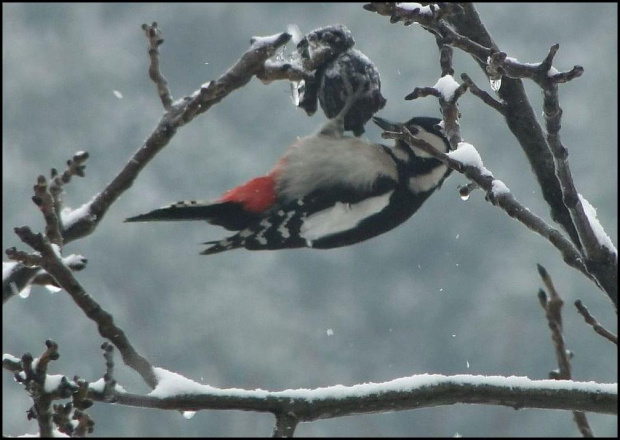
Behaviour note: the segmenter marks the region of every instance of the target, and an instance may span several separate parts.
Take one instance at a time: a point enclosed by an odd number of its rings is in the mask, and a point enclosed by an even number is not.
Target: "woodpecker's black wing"
[[[388,177],[377,180],[369,191],[361,192],[346,186],[334,186],[317,190],[306,196],[281,204],[238,233],[222,240],[203,243],[213,245],[200,254],[208,255],[238,248],[244,248],[250,250],[272,250],[289,248],[312,247],[325,249],[338,247],[360,242],[393,228],[391,220],[374,222],[373,218],[381,214],[392,202],[393,195],[398,194],[396,181]],[[375,226],[368,228],[363,226],[366,222]]]

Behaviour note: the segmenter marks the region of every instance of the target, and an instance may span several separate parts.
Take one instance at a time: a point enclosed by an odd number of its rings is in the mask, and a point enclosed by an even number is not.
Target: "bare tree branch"
[[[7,257],[17,263],[5,263],[9,269],[3,272],[3,304],[14,296],[18,294],[31,285],[36,285],[60,287],[53,277],[48,274],[39,267],[40,256],[17,250],[13,247],[6,250]],[[83,270],[86,266],[88,261],[85,257],[73,254],[63,258],[63,262],[73,271],[78,271]]]
[[[479,98],[486,104],[492,108],[496,110],[501,114],[504,115],[505,111],[505,106],[502,102],[495,100],[490,94],[483,90],[479,88],[467,74],[464,72],[461,76],[462,80],[467,84],[470,92]]]
[[[401,382],[411,378],[396,379],[391,387],[389,382],[381,385],[377,391],[360,392],[360,388],[374,384],[356,385],[352,387],[339,387],[332,393],[326,390],[293,390],[277,392],[236,390],[228,394],[222,389],[209,393],[160,398],[149,395],[144,396],[127,393],[117,393],[117,404],[147,408],[172,409],[185,411],[210,410],[235,410],[265,412],[280,414],[292,413],[301,422],[340,417],[357,414],[369,414],[390,411],[398,411],[449,405],[457,403],[499,405],[517,409],[532,408],[575,410],[605,414],[617,414],[617,390],[611,385],[598,385],[568,381],[562,386],[562,381],[531,380],[524,378],[514,378],[479,376],[456,376],[422,375],[421,379],[429,378],[429,384],[416,386],[404,386]],[[522,388],[516,384],[520,380],[530,383],[531,387]],[[88,396],[99,401],[95,392]]]
[[[143,24],[142,29],[144,30],[149,42],[149,54],[151,63],[149,69],[149,76],[155,83],[164,108],[167,111],[171,109],[173,100],[169,89],[167,80],[161,73],[159,59],[159,46],[164,42],[157,22],[153,22],[151,25]]]
[[[562,192],[559,181],[555,173],[554,161],[546,142],[544,134],[537,120],[526,93],[521,80],[504,77],[497,93],[504,106],[504,116],[508,127],[517,139],[527,156],[531,167],[538,180],[544,199],[550,206],[552,219],[561,225],[567,232],[575,245],[579,247],[579,238],[571,217],[563,201]],[[455,32],[467,38],[488,49],[487,57],[481,59],[479,51],[473,51],[466,46],[456,46],[473,56],[486,75],[490,77],[487,67],[487,59],[492,53],[501,52],[481,21],[473,4],[466,3],[461,5],[465,13],[448,15],[444,18],[453,28]]]
[[[428,5],[424,12],[410,8],[401,3],[377,3],[364,4],[363,8],[369,11],[378,13],[380,15],[389,16],[391,23],[403,22],[406,27],[414,23],[418,23],[428,30],[441,37],[445,43],[458,48],[472,55],[481,62],[485,63],[487,58],[494,50],[487,45],[480,44],[473,39],[469,38],[462,33],[460,34],[451,29],[443,19],[455,15],[462,15],[462,10],[461,13],[454,14],[454,6],[448,3],[441,3],[439,9],[433,5]]]
[[[594,281],[584,264],[580,254],[570,241],[565,238],[561,232],[549,225],[541,218],[537,216],[519,202],[502,182],[494,178],[492,174],[486,168],[483,170],[471,164],[465,164],[436,149],[428,143],[414,137],[403,125],[401,133],[384,132],[382,137],[392,139],[401,139],[410,144],[419,148],[443,162],[449,167],[461,173],[474,182],[487,193],[487,200],[503,209],[508,215],[519,221],[527,227],[545,238],[560,251],[566,264],[578,270]]]
[[[551,218],[565,229],[579,252],[584,252],[582,259],[589,276],[610,298],[617,309],[617,254],[600,243],[595,235],[577,195],[568,167],[567,152],[560,142],[559,133],[561,114],[556,85],[578,77],[584,72],[582,66],[575,66],[570,72],[560,73],[551,66],[559,45],[553,46],[544,60],[537,64],[524,64],[500,51],[480,21],[474,6],[470,4],[461,4],[458,14],[453,6],[442,4],[437,6],[415,7],[408,4],[384,3],[372,3],[363,8],[389,17],[392,23],[403,22],[407,25],[416,22],[434,34],[442,44],[451,44],[471,54],[485,71],[489,79],[502,81],[497,93],[503,102],[499,103],[477,89],[475,93],[486,103],[501,112],[526,153],[539,182],[544,197],[551,209]],[[546,139],[536,119],[519,78],[530,78],[543,88],[545,98],[544,107],[548,133]],[[428,90],[416,90],[418,96],[428,96]],[[454,38],[458,32],[464,40]],[[464,79],[467,86],[472,82]],[[477,44],[486,49],[481,51]],[[443,62],[442,71],[446,69]]]
[[[290,40],[291,36],[285,32],[271,38],[257,39],[247,52],[226,72],[218,79],[202,87],[191,95],[171,105],[163,116],[154,132],[148,137],[144,144],[133,156],[107,187],[96,196],[91,202],[84,206],[87,213],[68,226],[63,232],[66,243],[88,235],[94,231],[110,207],[133,183],[142,170],[158,152],[168,144],[179,128],[220,101],[226,96],[249,82],[254,75],[264,71],[264,62],[275,53],[276,49]],[[156,41],[161,40],[161,34],[158,30]],[[149,31],[149,38],[152,43],[151,35]]]
[[[126,364],[139,373],[148,385],[154,388],[157,383],[152,367],[146,358],[139,354],[132,346],[122,329],[115,325],[112,315],[106,311],[87,293],[74,276],[72,271],[64,264],[53,248],[48,239],[40,234],[35,234],[27,227],[15,228],[16,235],[25,243],[41,254],[40,266],[56,280],[61,287],[67,291],[74,301],[87,316],[96,323],[100,334],[105,338],[110,340],[120,351]]]
[[[581,300],[575,301],[575,305],[579,312],[583,317],[586,323],[592,326],[593,330],[600,335],[617,345],[618,341],[617,335],[615,335],[602,326],[590,313],[588,309],[583,304]]]
[[[538,264],[538,271],[544,284],[549,292],[549,296],[541,289],[538,294],[539,300],[545,312],[548,324],[551,331],[552,340],[559,367],[558,372],[554,371],[550,373],[550,378],[558,380],[571,380],[572,376],[569,352],[566,348],[563,336],[563,331],[561,310],[564,304],[556,289],[550,276],[547,271],[542,265]],[[593,437],[592,430],[584,412],[580,411],[573,411],[573,418],[579,430],[584,437]]]
[[[580,66],[575,66],[570,72],[560,73],[552,65],[553,59],[559,48],[559,44],[552,46],[543,62],[536,64],[523,64],[514,59],[508,58],[505,53],[498,52],[491,56],[489,64],[511,78],[530,78],[543,89],[543,112],[546,124],[547,138],[547,143],[552,154],[557,177],[562,191],[564,205],[566,206],[577,234],[578,242],[574,242],[583,253],[586,266],[617,307],[617,277],[618,267],[617,254],[602,244],[597,237],[582,204],[573,180],[568,160],[568,151],[561,141],[560,135],[562,110],[559,104],[558,83],[564,83],[580,76],[584,69]]]
[[[272,437],[277,438],[289,437],[293,437],[296,428],[299,421],[297,417],[294,413],[281,413],[276,415],[276,423],[273,430]]]
[[[530,105],[521,80],[508,78],[502,78],[502,83],[498,93],[503,102],[503,115],[509,127],[523,148],[540,185],[543,196],[551,208],[552,218],[564,227],[575,244],[579,245],[579,239],[568,210],[564,205],[560,185],[555,173],[553,158],[548,148],[541,128]],[[480,20],[473,4],[460,4],[463,13],[429,14],[422,14],[393,3],[372,3],[364,6],[365,9],[390,17],[392,24],[401,21],[407,24],[417,22],[430,31],[443,36],[444,41],[472,55],[476,61],[490,79],[495,79],[498,74],[489,69],[488,59],[495,53],[500,52]]]
[[[143,26],[150,43],[151,66],[149,70],[151,78],[158,86],[158,90],[166,111],[156,130],[113,181],[86,208],[87,213],[68,225],[61,234],[60,222],[54,207],[54,199],[47,190],[47,182],[42,175],[38,179],[33,200],[40,208],[46,220],[46,236],[35,234],[27,227],[14,228],[17,234],[23,242],[35,249],[41,255],[31,255],[12,249],[7,251],[11,257],[27,264],[40,266],[27,271],[11,271],[21,274],[21,279],[30,282],[40,273],[39,267],[45,270],[57,283],[69,293],[75,302],[89,318],[96,322],[100,334],[111,341],[120,351],[125,363],[139,373],[148,385],[154,388],[158,382],[149,361],[134,349],[122,330],[114,324],[112,315],[105,311],[83,288],[59,256],[63,243],[71,241],[93,232],[109,207],[130,186],[141,170],[170,140],[178,128],[209,108],[231,92],[249,82],[253,75],[262,71],[265,60],[275,53],[276,48],[286,43],[292,36],[283,33],[274,37],[253,39],[251,48],[236,64],[217,81],[211,83],[174,106],[166,82],[159,70],[159,54],[158,47],[163,41],[158,25],[154,22],[152,26]],[[58,177],[56,171],[52,172],[56,189],[69,180],[72,174],[83,175],[83,163],[89,156],[85,153],[77,153],[73,162],[69,161],[69,171]],[[15,277],[7,279],[3,284],[5,300],[11,297],[16,288]],[[52,243],[57,246],[56,251],[52,247]],[[61,191],[55,190],[57,196]]]

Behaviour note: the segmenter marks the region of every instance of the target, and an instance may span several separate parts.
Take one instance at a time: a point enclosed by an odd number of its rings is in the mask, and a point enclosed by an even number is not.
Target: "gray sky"
[[[580,297],[596,316],[614,332],[617,319],[605,297],[578,272],[565,266],[555,248],[486,202],[481,191],[461,202],[456,188],[467,181],[454,173],[411,220],[389,233],[353,247],[329,251],[231,252],[209,257],[198,256],[201,242],[222,238],[227,231],[201,223],[124,224],[122,219],[181,199],[213,199],[230,187],[266,172],[295,138],[313,132],[325,119],[319,112],[310,118],[292,105],[288,84],[279,81],[266,86],[254,80],[184,128],[141,174],[133,187],[110,210],[94,235],[68,245],[64,252],[86,255],[90,266],[77,277],[153,363],[212,386],[276,390],[383,381],[419,373],[511,375],[542,379],[556,366],[547,326],[535,294],[542,285],[535,264],[547,267],[565,301],[565,330],[568,347],[575,352],[573,367],[575,380],[617,381],[617,354],[585,326],[570,304]],[[157,124],[163,109],[149,77],[147,45],[139,25],[156,20],[165,33],[160,60],[175,99],[187,95],[228,69],[248,47],[251,36],[275,34],[296,23],[303,32],[339,22],[351,29],[359,49],[372,59],[380,72],[387,104],[380,116],[403,121],[415,115],[439,116],[438,103],[430,98],[407,102],[403,98],[417,86],[433,86],[440,72],[435,39],[418,26],[390,25],[387,18],[364,11],[358,4],[3,4],[3,244],[24,249],[12,229],[25,224],[41,231],[44,222],[30,200],[37,175],[59,168],[79,149],[90,153],[85,177],[67,185],[66,204],[75,208],[89,200],[114,177]],[[562,139],[570,154],[571,168],[579,192],[594,205],[609,236],[617,244],[617,4],[513,4],[479,4],[480,16],[501,49],[523,62],[541,62],[552,44],[561,43],[553,66],[563,71],[582,64],[584,76],[560,88],[563,117]],[[462,406],[349,418],[300,425],[297,434],[311,436],[475,436],[576,436],[570,413]],[[13,299],[3,310],[3,352],[19,356],[27,351],[40,354],[48,337],[59,342],[61,357],[51,372],[97,380],[105,371],[97,331],[63,292],[52,295],[36,287],[28,299]],[[127,409],[96,404],[92,410],[97,435],[268,436],[274,422],[270,416],[235,412],[200,412],[189,422],[175,412]],[[548,212],[524,156],[499,116],[470,94],[460,100],[462,136],[477,147],[486,165],[527,207],[550,222]],[[6,372],[3,376],[3,434],[15,435],[36,430],[24,415],[30,403],[21,389]],[[456,78],[464,71],[491,93],[480,69],[465,55],[455,50]],[[118,380],[133,392],[147,392],[140,379],[117,360]],[[597,435],[617,435],[616,418],[593,415],[590,420]],[[536,115],[542,115],[540,89],[525,82]],[[380,131],[368,126],[366,136],[380,142]]]

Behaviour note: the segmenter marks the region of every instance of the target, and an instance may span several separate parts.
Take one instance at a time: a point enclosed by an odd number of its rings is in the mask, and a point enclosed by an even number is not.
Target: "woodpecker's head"
[[[411,133],[415,137],[425,141],[433,145],[436,149],[445,153],[449,151],[450,147],[449,142],[440,126],[441,119],[432,117],[415,117],[411,119],[403,124],[391,122],[382,118],[377,117],[373,117],[373,121],[381,128],[385,131],[400,132],[400,127],[404,125]],[[397,148],[404,149],[409,149],[417,156],[421,158],[428,158],[432,157],[427,153],[420,149],[413,146],[409,147],[403,140],[397,140],[396,143]]]
[[[443,162],[415,146],[411,146],[402,140],[398,139],[395,146],[391,151],[399,169],[400,176],[408,181],[407,187],[414,198],[420,204],[435,190],[440,187],[451,171]],[[415,138],[426,141],[438,150],[447,153],[450,149],[450,145],[440,125],[441,119],[430,117],[415,117],[403,124],[394,123],[374,116],[373,121],[385,131],[400,132],[404,125]]]

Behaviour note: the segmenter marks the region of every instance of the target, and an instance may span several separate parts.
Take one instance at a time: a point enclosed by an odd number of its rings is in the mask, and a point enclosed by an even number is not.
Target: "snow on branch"
[[[102,346],[106,363],[106,373],[103,379],[90,383],[76,377],[73,381],[62,375],[47,375],[47,363],[58,358],[57,345],[52,341],[47,341],[48,350],[38,360],[27,354],[20,359],[7,353],[3,357],[3,368],[13,372],[24,384],[37,383],[49,406],[53,400],[72,398],[73,406],[82,410],[91,406],[93,401],[105,402],[137,407],[176,410],[192,413],[201,410],[237,410],[273,413],[276,417],[274,435],[293,435],[297,423],[358,414],[369,414],[390,411],[398,411],[464,403],[508,406],[516,409],[535,408],[594,412],[604,414],[617,414],[617,384],[604,384],[563,380],[534,380],[524,377],[421,374],[380,383],[366,383],[349,386],[337,385],[314,389],[290,389],[282,391],[232,389],[222,389],[196,382],[177,373],[158,367],[152,369],[157,386],[147,396],[129,393],[113,379],[112,346]]]
[[[349,386],[339,385],[314,389],[292,389],[281,391],[230,389],[221,389],[195,382],[180,375],[160,368],[155,368],[159,386],[148,395],[143,396],[127,393],[117,393],[117,403],[141,407],[193,411],[209,409],[230,409],[265,412],[280,414],[293,413],[298,421],[308,421],[357,414],[367,414],[395,410],[406,410],[462,403],[477,404],[499,404],[517,409],[526,408],[538,408],[587,411],[608,414],[617,414],[617,384],[599,384],[592,382],[583,382],[548,380],[534,380],[524,377],[483,376],[461,375],[450,376],[425,374],[401,378],[382,383],[368,383]]]
[[[546,141],[552,156],[556,175],[560,185],[563,202],[568,211],[577,236],[572,239],[582,253],[585,264],[589,272],[596,278],[598,283],[609,295],[617,306],[617,278],[618,266],[617,251],[600,224],[592,214],[591,205],[578,194],[572,175],[568,159],[568,150],[562,143],[560,133],[562,116],[563,112],[559,102],[558,85],[579,77],[583,74],[584,68],[577,65],[567,72],[560,72],[552,66],[553,60],[559,49],[559,44],[555,44],[550,49],[544,60],[539,63],[522,63],[502,52],[493,53],[488,59],[488,68],[510,78],[530,78],[543,89],[543,114],[546,126]]]
[[[66,243],[88,235],[94,231],[110,207],[125,191],[129,189],[143,168],[154,158],[157,153],[167,145],[175,134],[178,128],[188,123],[198,115],[205,112],[232,92],[248,83],[252,77],[266,72],[265,63],[277,50],[291,39],[291,35],[284,32],[271,37],[255,37],[250,47],[237,62],[216,80],[207,82],[192,94],[180,100],[173,101],[167,83],[160,70],[159,48],[164,41],[161,29],[154,23],[150,25],[142,25],[149,42],[149,54],[151,58],[149,69],[150,76],[157,86],[158,92],[166,111],[154,131],[107,187],[93,198],[83,211],[83,216],[72,218],[72,223],[62,231]]]
[[[400,139],[424,151],[443,162],[449,167],[463,174],[486,192],[487,200],[503,209],[506,213],[551,242],[561,253],[565,262],[570,266],[578,270],[592,280],[592,277],[586,268],[580,254],[571,242],[564,237],[562,233],[548,224],[541,218],[537,216],[524,206],[514,197],[505,184],[499,182],[494,184],[496,180],[491,172],[482,165],[482,161],[474,146],[465,142],[461,142],[456,150],[446,154],[436,149],[428,143],[413,136],[406,127],[402,126],[400,132],[384,132],[382,136],[388,139]]]
[[[402,22],[406,25],[417,23],[435,35],[440,51],[440,63],[442,70],[442,78],[451,78],[451,51],[446,46],[457,47],[473,56],[485,72],[501,102],[476,86],[466,73],[461,76],[464,82],[453,96],[449,93],[454,88],[450,81],[441,80],[433,87],[417,88],[405,99],[412,99],[431,95],[439,98],[445,123],[446,134],[453,149],[461,141],[458,128],[458,112],[454,103],[457,92],[469,87],[472,93],[503,116],[525,152],[541,187],[542,193],[551,210],[551,218],[566,231],[578,253],[576,257],[571,257],[571,265],[578,264],[581,270],[603,290],[617,307],[617,281],[618,265],[617,252],[604,231],[591,218],[574,185],[568,161],[568,152],[560,140],[560,133],[562,110],[559,105],[558,84],[565,83],[581,76],[585,70],[577,64],[567,72],[559,72],[552,64],[559,48],[558,44],[552,46],[544,60],[537,63],[523,63],[499,50],[484,27],[477,19],[477,13],[471,4],[452,4],[440,3],[429,7],[411,3],[373,3],[364,5],[364,9],[389,17],[391,23]],[[542,88],[544,97],[543,110],[546,126],[546,135],[541,129],[528,102],[520,79],[530,79]],[[555,233],[546,235],[557,244],[565,238]]]

